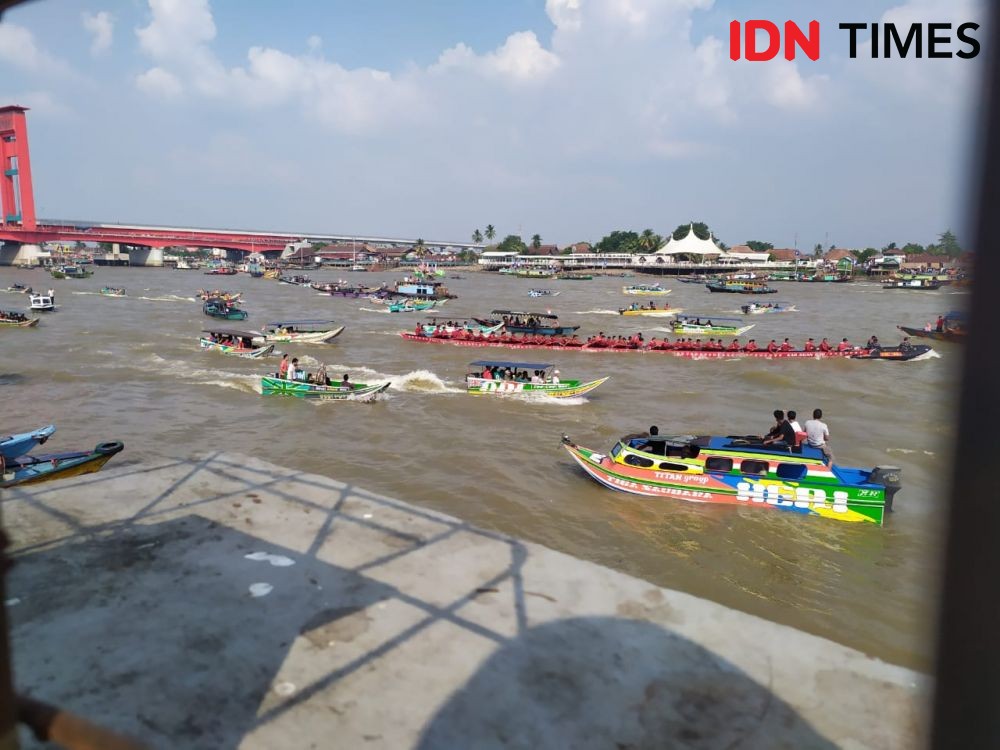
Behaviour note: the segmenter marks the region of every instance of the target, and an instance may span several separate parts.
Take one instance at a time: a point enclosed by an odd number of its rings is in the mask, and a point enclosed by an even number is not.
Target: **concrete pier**
[[[928,678],[834,643],[388,498],[324,477],[300,473],[244,456],[224,454],[129,464],[127,451],[100,474],[3,492],[2,513],[16,562],[7,584],[17,688],[162,748],[761,748],[911,748],[922,746]]]

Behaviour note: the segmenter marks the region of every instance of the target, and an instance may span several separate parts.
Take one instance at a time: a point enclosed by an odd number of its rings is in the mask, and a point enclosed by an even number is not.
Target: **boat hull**
[[[263,338],[268,342],[283,343],[312,343],[317,344],[330,342],[344,331],[344,325],[328,331],[306,332],[266,334]]]
[[[115,455],[123,450],[124,444],[120,442],[101,443],[92,451],[70,452],[37,456],[24,456],[8,461],[0,484],[0,488],[34,484],[97,472]]]
[[[623,294],[631,296],[665,296],[670,294],[673,290],[665,289],[641,289],[629,287],[623,287]]]
[[[741,284],[717,284],[709,283],[705,286],[713,293],[725,293],[757,295],[777,293],[777,289],[768,286]]]
[[[917,328],[902,326],[897,326],[898,329],[911,336],[915,336],[939,341],[958,342],[965,341],[966,334],[962,333],[956,333],[952,331],[938,331],[934,330],[928,331],[921,328]]]
[[[643,309],[635,310],[620,309],[619,314],[623,316],[671,317],[683,312],[683,309],[657,310]]]
[[[753,328],[755,324],[738,327],[711,327],[702,325],[679,323],[675,323],[672,327],[675,334],[709,334],[721,336],[740,336]]]
[[[274,395],[291,396],[313,400],[334,400],[372,402],[390,386],[390,382],[370,385],[358,384],[350,391],[342,390],[336,386],[322,386],[299,381],[294,381],[264,376],[261,380],[262,394],[266,396]]]
[[[32,318],[22,321],[15,321],[0,319],[0,326],[13,327],[19,327],[26,328],[38,326],[40,319],[38,318]]]
[[[826,482],[789,482],[761,477],[753,478],[739,474],[715,473],[685,473],[645,469],[615,462],[609,456],[569,443],[564,448],[588,476],[609,489],[641,496],[684,500],[692,502],[767,508],[823,517],[840,521],[883,524],[885,512],[885,488],[861,488]]]
[[[796,306],[782,307],[774,307],[768,308],[749,305],[745,305],[741,307],[741,311],[745,314],[749,314],[753,315],[762,314],[781,313],[797,311]]]
[[[274,352],[274,345],[272,344],[251,349],[247,349],[214,342],[201,338],[199,341],[201,348],[216,351],[228,355],[251,359],[259,359],[268,357]]]
[[[581,396],[592,391],[607,381],[608,377],[586,382],[574,381],[567,381],[557,384],[548,383],[538,384],[523,382],[477,378],[467,378],[467,393],[474,395],[487,395],[502,396],[517,395],[547,398],[567,398]]]

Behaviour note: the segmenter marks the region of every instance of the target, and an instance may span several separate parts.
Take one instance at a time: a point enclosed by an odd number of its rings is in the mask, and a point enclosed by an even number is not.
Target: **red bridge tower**
[[[0,182],[0,226],[7,228],[15,226],[25,230],[34,231],[37,227],[32,185],[26,119],[27,108],[18,106],[0,107]]]

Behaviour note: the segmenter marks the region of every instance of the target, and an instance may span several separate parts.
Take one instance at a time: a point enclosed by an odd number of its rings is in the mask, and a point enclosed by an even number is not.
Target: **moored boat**
[[[203,310],[204,314],[215,318],[229,320],[242,320],[248,318],[248,313],[232,304],[223,300],[210,299],[203,304]]]
[[[552,279],[556,277],[555,271],[544,269],[516,269],[512,274],[519,278],[535,278]]]
[[[224,267],[218,267],[204,272],[204,275],[236,275],[237,273],[236,268]]]
[[[24,455],[8,460],[0,456],[0,489],[21,485],[35,484],[47,481],[97,472],[115,455],[123,450],[124,444],[119,441],[99,443],[92,451],[67,452],[35,456]]]
[[[778,290],[762,282],[747,280],[718,280],[705,283],[710,292],[717,293],[760,294],[766,294],[777,293]]]
[[[470,363],[470,367],[478,368],[466,375],[467,393],[474,394],[540,396],[550,398],[565,398],[581,396],[595,389],[608,380],[608,377],[586,382],[575,380],[560,380],[559,373],[552,364],[483,360]]]
[[[68,265],[62,265],[51,270],[51,275],[57,279],[78,279],[87,278],[93,276],[93,271],[82,268],[78,266]]]
[[[317,344],[328,343],[341,334],[345,327],[336,325],[334,320],[284,320],[267,323],[262,330],[263,337],[267,342],[313,343]]]
[[[273,353],[275,345],[254,346],[254,340],[260,336],[254,332],[214,328],[204,330],[203,333],[208,335],[200,337],[199,342],[201,348],[208,349],[229,355],[253,359],[265,358]]]
[[[741,306],[741,311],[745,314],[762,314],[779,313],[797,311],[795,305],[783,302],[774,301],[765,303],[753,302]]]
[[[528,296],[534,298],[545,296],[558,296],[561,292],[547,289],[530,289],[528,292]]]
[[[892,510],[893,499],[901,486],[899,468],[892,466],[877,466],[870,470],[826,464],[821,451],[806,444],[778,449],[773,446],[765,446],[756,438],[708,436],[643,436],[625,436],[606,454],[579,446],[564,435],[562,443],[569,454],[588,475],[603,486],[631,494],[701,502],[778,509],[844,521],[883,524],[886,513]]]
[[[926,279],[917,278],[909,280],[894,280],[883,284],[882,288],[886,290],[904,289],[907,290],[938,290],[942,286],[941,282],[933,281]]]
[[[560,272],[555,275],[556,280],[570,280],[585,281],[593,280],[593,275],[591,274],[571,272]]]
[[[660,284],[638,284],[636,285],[623,286],[622,290],[623,294],[629,295],[650,296],[664,296],[670,294],[672,290],[663,288]]]
[[[444,300],[457,298],[441,282],[410,278],[396,282],[392,291],[397,296],[415,298],[419,300]]]
[[[104,287],[98,292],[104,296],[122,297],[126,296],[126,288]]]
[[[357,383],[344,387],[339,384],[323,385],[297,380],[293,381],[264,375],[261,379],[262,395],[275,395],[292,396],[314,400],[330,400],[373,401],[390,386],[390,382],[378,384],[367,384]]]
[[[40,318],[28,318],[25,314],[17,311],[0,310],[0,326],[9,327],[20,327],[25,328],[37,326],[39,322]]]
[[[740,336],[753,328],[755,324],[743,325],[741,320],[737,319],[704,315],[684,314],[677,316],[671,325],[674,332],[680,334],[710,334],[728,336]]]
[[[57,428],[53,425],[49,425],[28,432],[14,434],[0,438],[0,456],[6,459],[11,459],[28,453],[38,445],[44,444],[54,433]]]

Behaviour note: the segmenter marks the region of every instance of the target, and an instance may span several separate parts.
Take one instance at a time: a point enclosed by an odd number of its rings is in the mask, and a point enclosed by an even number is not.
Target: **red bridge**
[[[353,239],[359,242],[414,245],[416,241],[393,238],[283,233],[76,222],[38,219],[35,212],[26,119],[27,108],[19,106],[0,107],[0,222],[0,243],[11,243],[17,251],[23,245],[40,245],[47,242],[77,242],[108,243],[148,250],[162,259],[162,248],[177,246],[208,248],[221,248],[241,252],[276,253],[284,251],[289,244],[304,241],[349,241]],[[427,246],[479,247],[473,244],[458,242],[425,242]],[[3,254],[9,259],[17,256],[17,252]]]

